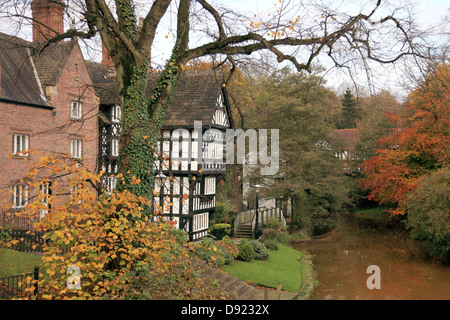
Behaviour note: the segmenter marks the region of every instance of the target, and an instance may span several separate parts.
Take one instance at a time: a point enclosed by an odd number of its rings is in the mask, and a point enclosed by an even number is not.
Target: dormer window
[[[112,122],[115,123],[119,123],[121,119],[121,109],[119,105],[116,105],[112,107],[112,113],[111,111],[112,118]]]
[[[71,119],[81,119],[82,115],[82,103],[79,101],[71,101],[70,105],[71,111],[71,116],[70,114]]]

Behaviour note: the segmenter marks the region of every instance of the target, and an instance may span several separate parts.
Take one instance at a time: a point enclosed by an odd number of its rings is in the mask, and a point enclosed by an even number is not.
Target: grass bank
[[[16,275],[25,273],[29,273],[34,272],[34,266],[40,266],[42,262],[40,256],[34,255],[29,253],[25,253],[14,250],[6,249],[0,249],[1,250],[5,250],[2,255],[0,252],[0,277],[4,277]]]
[[[243,281],[250,281],[262,286],[276,288],[279,282],[282,284],[282,289],[293,292],[298,292],[302,282],[302,270],[305,266],[305,262],[302,258],[304,254],[303,253],[288,246],[279,244],[279,250],[271,250],[268,258],[264,260],[253,260],[249,262],[236,261],[231,264],[222,267],[223,270],[233,276],[238,277]]]

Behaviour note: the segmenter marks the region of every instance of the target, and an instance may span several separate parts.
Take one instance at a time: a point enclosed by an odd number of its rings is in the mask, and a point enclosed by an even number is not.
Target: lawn
[[[34,272],[34,266],[41,266],[41,257],[36,255],[21,252],[14,250],[6,249],[2,257],[0,253],[0,277],[11,276],[26,273],[30,273]]]
[[[229,265],[222,266],[223,270],[233,276],[238,277],[243,281],[250,281],[262,286],[276,288],[278,283],[282,283],[282,289],[293,292],[298,292],[301,282],[301,275],[302,263],[299,261],[303,254],[299,251],[291,248],[291,247],[279,244],[279,250],[271,250],[269,257],[265,260],[253,260],[249,262],[237,261]]]

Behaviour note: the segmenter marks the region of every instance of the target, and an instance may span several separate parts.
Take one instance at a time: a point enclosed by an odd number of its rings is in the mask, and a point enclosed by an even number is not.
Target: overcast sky
[[[414,8],[420,23],[424,26],[428,27],[441,21],[445,16],[449,15],[450,1],[446,0],[416,0],[414,3]],[[248,16],[251,17],[255,14],[262,17],[267,16],[267,13],[274,12],[274,8],[275,4],[279,5],[278,0],[211,0],[212,3],[222,4],[227,7],[240,12],[248,12]],[[163,65],[170,55],[174,37],[171,36],[170,25],[162,25],[158,30],[158,34],[154,44],[152,55],[152,65]],[[346,79],[341,77],[336,70],[327,74],[328,84],[338,90],[341,85],[346,85]],[[397,85],[396,77],[403,78],[398,69],[396,72],[397,77],[393,76],[393,70],[386,70],[385,73],[389,76],[378,85],[391,88]],[[11,34],[16,33],[16,29],[8,19],[0,19],[0,31]],[[340,10],[349,13],[353,9],[347,4],[350,0],[337,0],[332,2],[333,5],[341,5]],[[31,41],[31,27],[26,27],[17,35]],[[90,54],[86,58],[91,60],[100,61],[102,54],[98,51],[90,51]],[[408,3],[415,0],[390,0],[389,4],[397,6],[402,3]],[[176,19],[173,13],[167,15],[167,22],[173,24]],[[360,0],[358,4],[366,2],[369,9],[373,5],[375,1],[367,0]],[[306,3],[311,3],[315,0],[310,0]],[[383,11],[379,13],[383,16]],[[446,30],[449,34],[450,30]]]

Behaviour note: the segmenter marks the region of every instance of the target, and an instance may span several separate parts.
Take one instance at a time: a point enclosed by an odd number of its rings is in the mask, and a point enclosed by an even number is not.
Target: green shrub
[[[254,250],[253,245],[249,243],[246,239],[241,239],[238,245],[239,252],[238,259],[244,261],[249,261],[254,258]]]
[[[222,255],[224,259],[224,264],[227,265],[233,262],[234,260],[234,258],[232,254],[224,249],[223,247],[219,247],[222,252]]]
[[[232,235],[231,234],[231,226],[230,224],[220,223],[221,224],[216,224],[211,226],[209,230],[210,234],[216,239],[218,240],[222,240],[223,237]]]
[[[269,252],[263,243],[260,242],[256,240],[250,240],[249,243],[253,246],[254,254],[253,258],[256,260],[262,260],[268,257],[269,256]]]
[[[266,224],[267,228],[271,229],[280,230],[285,230],[285,228],[280,220],[277,218],[276,218],[271,217],[267,219],[267,223]]]
[[[264,229],[263,230],[263,235],[264,239],[267,239],[276,240],[278,233],[275,229],[271,228],[266,228]]]
[[[276,240],[282,244],[289,244],[290,240],[290,235],[286,232],[278,232],[277,235]]]
[[[264,241],[264,245],[265,245],[267,249],[272,250],[277,250],[279,249],[278,244],[279,243],[275,240],[271,239],[268,239]]]
[[[227,236],[224,236],[222,240],[220,240],[216,241],[216,245],[217,245],[219,249],[223,251],[223,255],[225,260],[225,264],[229,264],[235,259],[238,257],[239,252],[237,244],[231,239]]]
[[[210,238],[205,238],[201,241],[196,243],[191,247],[194,254],[204,261],[212,264],[217,267],[224,265],[229,257],[226,253],[226,251],[216,244],[214,240]]]
[[[407,199],[407,210],[408,216],[407,225],[410,229],[410,233],[412,237],[422,242],[424,246],[430,250],[431,254],[443,262],[446,263],[450,262],[450,223],[449,225],[450,213],[449,207],[450,199],[450,192],[448,187],[450,183],[450,167],[446,167],[441,169],[422,179],[414,191],[410,192]]]

